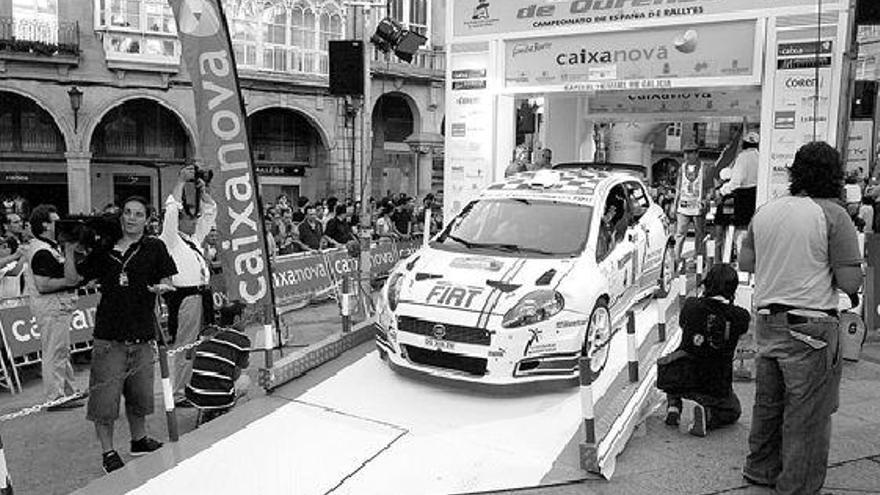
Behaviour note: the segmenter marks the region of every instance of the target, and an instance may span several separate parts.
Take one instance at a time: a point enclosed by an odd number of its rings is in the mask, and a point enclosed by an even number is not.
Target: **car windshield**
[[[505,198],[478,200],[470,203],[452,221],[431,246],[459,250],[486,249],[509,253],[543,256],[576,256],[582,252],[587,239],[592,211],[590,206],[555,201]]]

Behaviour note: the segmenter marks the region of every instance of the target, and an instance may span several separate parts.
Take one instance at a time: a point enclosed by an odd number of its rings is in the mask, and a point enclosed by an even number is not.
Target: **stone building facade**
[[[165,0],[0,0],[0,197],[22,195],[31,205],[51,201],[65,213],[87,213],[136,193],[158,205],[171,188],[181,165],[201,162],[191,83],[181,61],[174,20]],[[328,40],[352,38],[354,17],[338,0],[223,0],[224,8],[233,40],[259,180],[265,202],[281,194],[314,198],[360,196],[363,176],[374,180],[364,195],[384,194],[384,188],[421,196],[440,183],[432,175],[434,158],[442,155],[443,88],[444,64],[442,18],[443,4],[427,0],[391,2],[400,11],[391,13],[429,35],[429,42],[410,65],[377,52],[373,54],[371,94],[366,99],[366,119],[357,120],[353,136],[343,99],[328,94]],[[370,10],[368,27],[386,14],[375,8]]]

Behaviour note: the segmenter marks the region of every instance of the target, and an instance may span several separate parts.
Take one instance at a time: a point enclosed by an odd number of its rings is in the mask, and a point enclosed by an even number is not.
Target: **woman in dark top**
[[[691,297],[685,301],[679,319],[682,335],[681,343],[676,351],[658,360],[658,387],[667,392],[667,409],[666,424],[677,427],[682,410],[682,399],[692,400],[697,404],[694,411],[694,422],[689,433],[704,437],[709,430],[736,422],[741,414],[741,406],[732,386],[732,369],[734,355],[739,337],[748,331],[751,316],[748,311],[732,304],[739,281],[737,273],[729,264],[719,264],[712,267],[703,282],[706,291],[702,297]]]

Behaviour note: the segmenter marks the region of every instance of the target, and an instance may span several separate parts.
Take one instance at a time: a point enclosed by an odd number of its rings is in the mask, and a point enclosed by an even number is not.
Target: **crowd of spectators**
[[[264,221],[271,255],[285,255],[340,247],[357,240],[362,230],[366,228],[372,239],[406,239],[422,235],[425,231],[425,211],[431,210],[431,233],[437,232],[443,226],[440,206],[434,195],[429,193],[417,204],[417,198],[401,193],[394,195],[390,192],[378,200],[369,198],[366,210],[367,222],[360,221],[363,210],[361,202],[350,198],[340,199],[332,196],[325,199],[315,200],[302,196],[292,201],[285,195],[278,196],[274,202],[264,206]]]

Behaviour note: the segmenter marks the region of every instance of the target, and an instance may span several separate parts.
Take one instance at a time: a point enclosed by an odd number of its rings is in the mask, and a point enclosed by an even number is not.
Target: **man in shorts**
[[[103,454],[103,469],[109,473],[125,465],[113,445],[114,424],[119,415],[120,397],[125,397],[125,410],[131,434],[130,453],[134,456],[144,455],[160,448],[162,443],[148,436],[146,430],[146,416],[152,413],[154,408],[154,365],[156,358],[155,342],[158,325],[155,308],[157,294],[171,290],[170,277],[177,273],[177,269],[163,242],[158,238],[144,235],[150,208],[144,198],[132,197],[124,202],[121,215],[121,236],[110,245],[93,249],[77,267],[79,274],[89,281],[95,279],[100,283],[102,294],[95,317],[94,340],[89,386],[90,392],[87,408],[87,419],[94,423]]]

